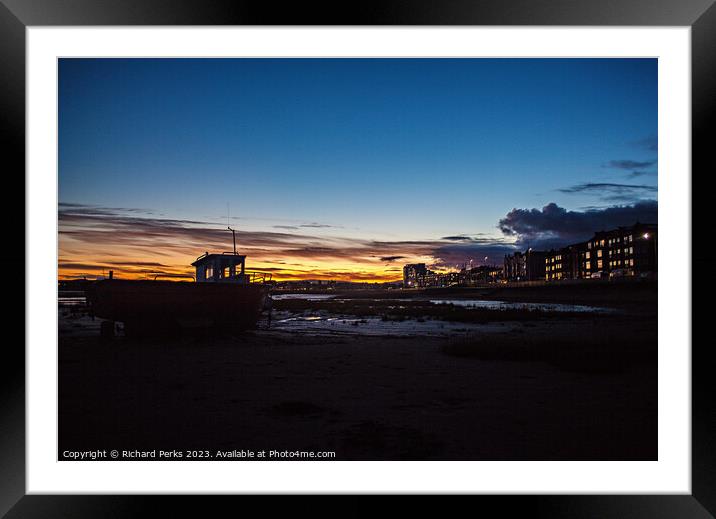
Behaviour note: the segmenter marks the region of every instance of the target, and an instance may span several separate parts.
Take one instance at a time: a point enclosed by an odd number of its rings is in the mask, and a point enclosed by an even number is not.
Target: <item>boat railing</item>
[[[272,280],[272,274],[268,273],[252,271],[249,271],[244,273],[247,276],[250,283],[266,283]]]

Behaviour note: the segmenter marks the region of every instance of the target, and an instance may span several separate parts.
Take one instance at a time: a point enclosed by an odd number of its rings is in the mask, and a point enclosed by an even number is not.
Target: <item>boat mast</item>
[[[230,226],[230,206],[228,202],[227,205],[227,229],[231,231],[232,232],[233,244],[233,254],[235,255],[237,254],[236,247],[235,232]]]
[[[226,228],[232,232],[233,242],[233,254],[236,255],[237,253],[236,249],[235,230],[234,230],[229,226]]]

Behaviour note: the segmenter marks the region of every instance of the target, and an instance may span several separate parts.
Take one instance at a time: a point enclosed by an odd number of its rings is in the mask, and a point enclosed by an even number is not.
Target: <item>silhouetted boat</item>
[[[133,280],[105,279],[90,284],[85,291],[91,315],[108,320],[103,326],[102,334],[113,334],[115,320],[123,323],[127,334],[161,334],[187,327],[202,327],[244,329],[255,325],[267,303],[270,274],[245,273],[245,256],[234,253],[205,254],[192,263],[196,270],[195,282],[158,280]]]

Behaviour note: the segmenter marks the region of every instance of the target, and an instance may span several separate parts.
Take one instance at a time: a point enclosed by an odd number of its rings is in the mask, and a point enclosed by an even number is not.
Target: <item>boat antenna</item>
[[[235,230],[233,230],[230,226],[230,206],[228,202],[227,204],[227,229],[231,231],[232,232],[233,244],[233,254],[236,255],[237,253],[236,249]]]
[[[232,232],[233,242],[233,254],[236,255],[237,253],[236,249],[235,230],[229,226],[226,228]]]

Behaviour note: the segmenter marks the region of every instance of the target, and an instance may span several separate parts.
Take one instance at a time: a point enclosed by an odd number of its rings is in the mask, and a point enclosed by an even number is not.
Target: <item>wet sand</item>
[[[102,341],[98,335],[99,322],[61,312],[59,350],[59,450],[119,449],[278,450],[335,451],[338,460],[641,460],[657,458],[656,316],[596,316],[592,318],[494,323],[458,328],[443,334],[374,335],[362,333],[361,323],[338,333],[309,333],[293,329],[260,329],[233,336],[185,336],[165,341],[118,338]],[[553,342],[563,348],[544,353]],[[632,338],[645,337],[635,350]]]

